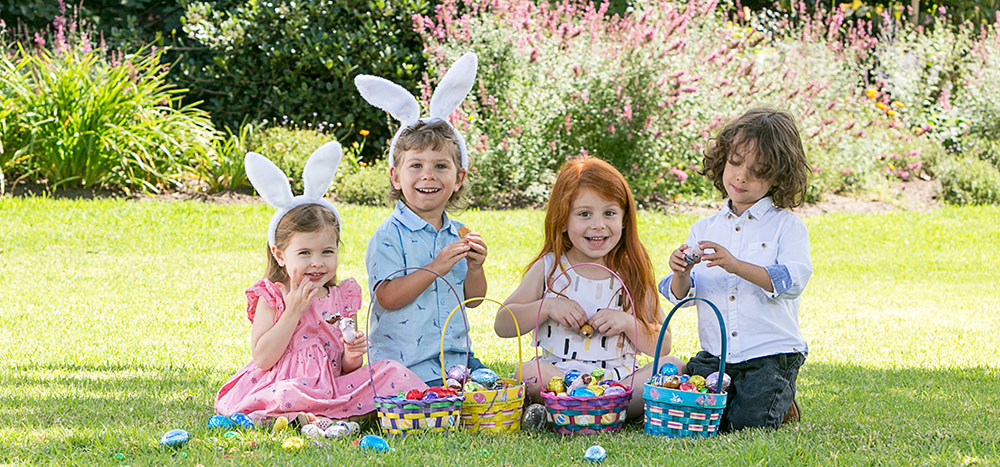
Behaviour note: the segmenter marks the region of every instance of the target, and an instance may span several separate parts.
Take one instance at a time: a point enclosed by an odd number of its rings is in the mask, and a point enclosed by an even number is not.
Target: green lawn
[[[608,464],[746,465],[751,464],[898,464],[1000,464],[1000,352],[996,345],[1000,331],[1000,274],[995,263],[1000,256],[1000,207],[958,208],[873,215],[830,214],[805,220],[811,234],[815,272],[803,298],[800,322],[811,349],[798,383],[803,423],[777,432],[748,432],[702,440],[672,440],[645,436],[639,424],[611,436],[564,438],[552,434],[497,436],[464,434],[389,440],[394,453],[367,456],[343,440],[290,455],[278,447],[285,436],[253,431],[231,441],[205,428],[218,387],[249,358],[244,289],[263,273],[265,226],[273,211],[264,205],[215,205],[192,202],[82,201],[0,197],[0,447],[0,464],[184,465],[225,463],[222,456],[235,446],[233,464],[309,465],[333,463],[436,464],[477,463],[504,464],[580,463],[585,448],[598,442],[608,450]],[[541,211],[469,212],[456,216],[482,234],[491,248],[487,266],[491,297],[503,301],[540,245]],[[346,222],[339,277],[354,277],[365,285],[364,252],[368,238],[389,210],[344,206],[341,213]],[[658,277],[666,274],[668,251],[685,239],[694,217],[648,212],[641,216],[642,237],[651,250]],[[471,311],[474,345],[486,363],[506,372],[516,364],[516,345],[492,335],[493,306]],[[675,322],[675,353],[685,358],[697,350],[694,315],[687,311]],[[171,428],[185,428],[198,440],[177,451],[156,447],[160,436]]]

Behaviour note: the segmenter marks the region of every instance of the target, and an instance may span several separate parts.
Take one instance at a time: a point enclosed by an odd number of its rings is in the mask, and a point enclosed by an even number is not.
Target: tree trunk
[[[911,22],[914,26],[919,24],[920,7],[920,0],[911,0]]]

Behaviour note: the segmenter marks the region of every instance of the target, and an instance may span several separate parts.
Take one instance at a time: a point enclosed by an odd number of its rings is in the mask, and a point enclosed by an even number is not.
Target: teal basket
[[[644,411],[644,432],[654,436],[664,436],[672,438],[687,437],[708,437],[716,434],[726,405],[726,392],[712,393],[691,392],[655,386],[647,382],[643,387]],[[720,391],[725,368],[725,357],[727,350],[726,328],[721,313],[713,303],[704,299],[695,297],[682,300],[670,311],[661,329],[654,358],[653,369],[654,375],[660,367],[659,360],[663,337],[671,319],[680,306],[692,300],[701,300],[710,305],[718,318],[722,335],[722,344],[719,371],[719,383]]]

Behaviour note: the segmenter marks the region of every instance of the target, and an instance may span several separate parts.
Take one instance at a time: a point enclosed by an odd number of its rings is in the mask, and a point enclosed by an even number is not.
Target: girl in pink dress
[[[248,177],[268,203],[279,208],[272,219],[268,234],[268,264],[265,277],[247,289],[247,315],[252,324],[250,341],[253,360],[235,374],[218,392],[214,409],[225,417],[242,412],[256,422],[283,417],[294,419],[302,412],[310,421],[315,417],[342,419],[361,416],[373,412],[373,395],[396,395],[400,390],[427,389],[421,379],[399,363],[389,360],[374,362],[369,369],[362,366],[368,338],[353,327],[353,319],[361,304],[362,289],[352,278],[336,283],[340,219],[332,204],[322,198],[340,159],[340,147],[334,142],[326,145],[311,156],[305,171],[306,195],[293,198],[283,173],[262,156],[250,152],[246,159]],[[330,168],[324,188],[310,190],[310,172]],[[284,190],[275,190],[269,185],[280,176]]]

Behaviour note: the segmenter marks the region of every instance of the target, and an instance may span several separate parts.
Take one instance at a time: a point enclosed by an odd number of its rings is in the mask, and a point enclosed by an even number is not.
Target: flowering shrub
[[[568,1],[536,4],[527,0],[494,0],[485,4],[468,0],[446,0],[428,17],[415,17],[416,28],[424,38],[431,76],[436,76],[463,52],[472,49],[481,56],[480,76],[472,98],[451,119],[466,134],[474,153],[473,195],[486,204],[509,205],[544,202],[555,170],[565,159],[586,153],[609,160],[625,174],[639,200],[713,195],[714,187],[699,173],[702,153],[723,124],[754,106],[770,105],[796,116],[806,151],[816,173],[809,193],[812,201],[822,192],[859,190],[883,179],[877,155],[892,153],[924,136],[909,134],[897,119],[868,98],[863,78],[876,42],[869,21],[845,22],[841,11],[796,14],[794,23],[786,16],[728,17],[730,10],[711,0],[637,2],[625,16],[607,16],[603,6]],[[425,79],[425,99],[434,86]]]

